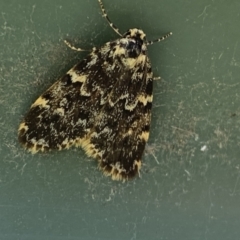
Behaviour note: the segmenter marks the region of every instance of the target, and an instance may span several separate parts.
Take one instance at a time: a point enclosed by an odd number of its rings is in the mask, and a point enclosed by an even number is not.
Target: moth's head
[[[125,47],[127,51],[128,55],[128,57],[133,58],[134,58],[138,57],[141,53],[145,54],[146,48],[146,43],[145,45],[146,39],[146,35],[141,29],[133,28],[135,29],[130,29],[125,33],[123,34],[123,38],[127,39],[127,43]]]

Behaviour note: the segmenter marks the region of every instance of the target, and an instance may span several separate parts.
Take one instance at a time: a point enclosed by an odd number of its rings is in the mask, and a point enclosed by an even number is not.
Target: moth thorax
[[[145,54],[146,49],[146,45],[145,43],[146,39],[146,35],[145,34],[142,30],[138,29],[134,28],[136,29],[130,29],[122,36],[126,39],[126,43],[125,47],[127,55],[127,57],[132,58],[136,58],[141,54]]]

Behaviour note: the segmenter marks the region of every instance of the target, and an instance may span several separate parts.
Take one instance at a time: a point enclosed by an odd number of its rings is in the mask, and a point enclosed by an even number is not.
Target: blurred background
[[[66,39],[75,46],[87,49],[100,46],[106,42],[118,38],[101,15],[101,11],[97,0],[73,0],[69,2],[62,0],[11,0],[0,2],[0,178],[0,239],[46,240],[50,239],[119,240],[125,239],[138,240],[154,239],[200,240],[204,239],[231,240],[239,239],[240,193],[240,46],[239,42],[240,2],[236,0],[228,1],[194,0],[190,1],[156,0],[114,0],[102,0],[111,20],[123,32],[130,28],[138,27],[144,30],[150,41],[172,31],[173,35],[165,41],[149,46],[149,55],[155,75],[162,79],[154,82],[154,97],[151,134],[143,159],[141,177],[125,183],[113,181],[103,176],[94,160],[86,157],[83,150],[74,148],[64,151],[33,155],[25,151],[19,144],[17,138],[17,131],[19,124],[33,102],[37,97],[70,68],[88,54],[72,51],[62,41]]]

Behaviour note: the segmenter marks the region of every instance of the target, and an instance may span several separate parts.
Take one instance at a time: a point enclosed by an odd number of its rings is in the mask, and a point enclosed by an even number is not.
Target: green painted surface
[[[126,183],[113,182],[96,169],[96,162],[86,157],[82,149],[71,149],[66,151],[32,155],[23,150],[17,141],[17,128],[22,118],[32,103],[41,93],[74,64],[83,58],[85,53],[75,53],[64,45],[63,40],[67,39],[79,47],[88,48],[101,45],[105,42],[117,37],[101,16],[100,9],[97,1],[74,0],[70,2],[53,0],[9,0],[0,2],[0,165],[0,239],[79,239],[90,240],[127,239],[200,240],[204,239],[231,240],[239,239],[240,197],[240,62],[239,1],[208,1],[140,0],[136,1],[118,0],[114,1],[104,0],[104,4],[109,16],[122,32],[133,27],[143,28],[149,39],[154,39],[170,31],[174,32],[173,36],[164,42],[148,47],[154,73],[163,79],[155,82],[153,116],[150,140],[143,161],[141,177]]]

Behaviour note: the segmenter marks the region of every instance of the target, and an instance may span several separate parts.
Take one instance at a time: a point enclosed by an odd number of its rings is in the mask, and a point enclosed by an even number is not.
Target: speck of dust
[[[207,146],[205,145],[201,147],[201,151],[203,152],[207,150]]]

